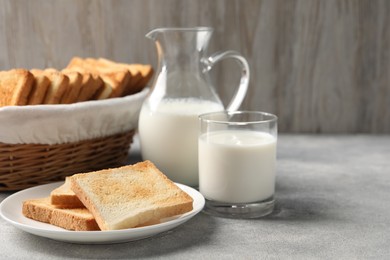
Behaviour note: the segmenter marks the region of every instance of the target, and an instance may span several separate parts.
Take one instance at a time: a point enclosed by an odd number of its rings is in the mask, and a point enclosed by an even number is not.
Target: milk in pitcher
[[[141,111],[139,121],[139,131],[142,157],[151,161],[165,174],[174,182],[182,183],[193,187],[198,186],[198,139],[199,123],[198,115],[207,112],[220,111],[224,109],[221,104],[194,98],[184,98],[182,99],[167,99],[160,102],[157,107],[152,110],[149,104],[145,103]]]

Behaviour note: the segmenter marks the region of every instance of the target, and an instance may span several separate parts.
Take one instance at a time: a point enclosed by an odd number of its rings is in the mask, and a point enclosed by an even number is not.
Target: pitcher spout
[[[152,40],[156,40],[156,39],[158,35],[161,31],[161,29],[159,28],[155,29],[154,29],[146,34],[145,37]]]

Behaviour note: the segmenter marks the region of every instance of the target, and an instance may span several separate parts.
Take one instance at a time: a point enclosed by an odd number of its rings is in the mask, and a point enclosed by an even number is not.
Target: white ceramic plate
[[[48,224],[39,222],[25,217],[22,213],[22,201],[29,199],[47,197],[54,188],[58,187],[63,183],[53,183],[30,188],[16,193],[4,199],[0,205],[0,215],[8,222],[18,228],[32,234],[56,240],[67,242],[85,244],[104,244],[117,243],[137,240],[153,236],[160,233],[170,230],[184,223],[201,211],[204,207],[205,201],[204,197],[196,190],[187,186],[181,184],[177,184],[179,187],[193,198],[193,210],[184,214],[163,220],[159,224],[143,227],[122,230],[106,231],[70,231]]]

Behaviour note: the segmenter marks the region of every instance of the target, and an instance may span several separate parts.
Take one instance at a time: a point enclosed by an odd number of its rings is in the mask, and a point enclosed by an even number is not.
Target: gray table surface
[[[15,228],[0,218],[0,259],[43,259],[64,258],[98,259],[164,258],[175,259],[390,259],[390,136],[358,135],[279,135],[276,193],[277,207],[273,214],[261,219],[251,220],[237,220],[213,217],[201,212],[182,226],[154,237],[138,241],[111,245],[82,245],[60,242],[28,234]],[[129,162],[140,161],[139,145],[137,141],[131,150]],[[0,193],[0,200],[6,198],[10,193]]]

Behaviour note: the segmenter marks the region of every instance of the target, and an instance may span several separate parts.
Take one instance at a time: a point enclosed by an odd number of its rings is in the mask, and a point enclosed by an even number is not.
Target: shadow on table
[[[168,255],[187,251],[193,247],[199,247],[203,244],[207,244],[213,235],[213,230],[215,230],[215,220],[204,214],[198,214],[197,216],[180,226],[174,229],[153,237],[131,242],[117,244],[103,245],[85,245],[66,243],[31,235],[27,233],[23,233],[24,238],[19,240],[21,250],[26,250],[26,255],[30,252],[34,255],[38,255],[43,252],[48,257],[80,258],[85,259],[126,259],[151,257],[170,256]]]
[[[275,209],[271,214],[261,219],[265,220],[275,220],[305,222],[310,221],[317,222],[327,220],[334,218],[332,215],[333,208],[337,205],[337,201],[333,201],[331,196],[329,193],[329,197],[320,196],[311,190],[297,190],[297,188],[293,186],[279,184],[276,188]]]

